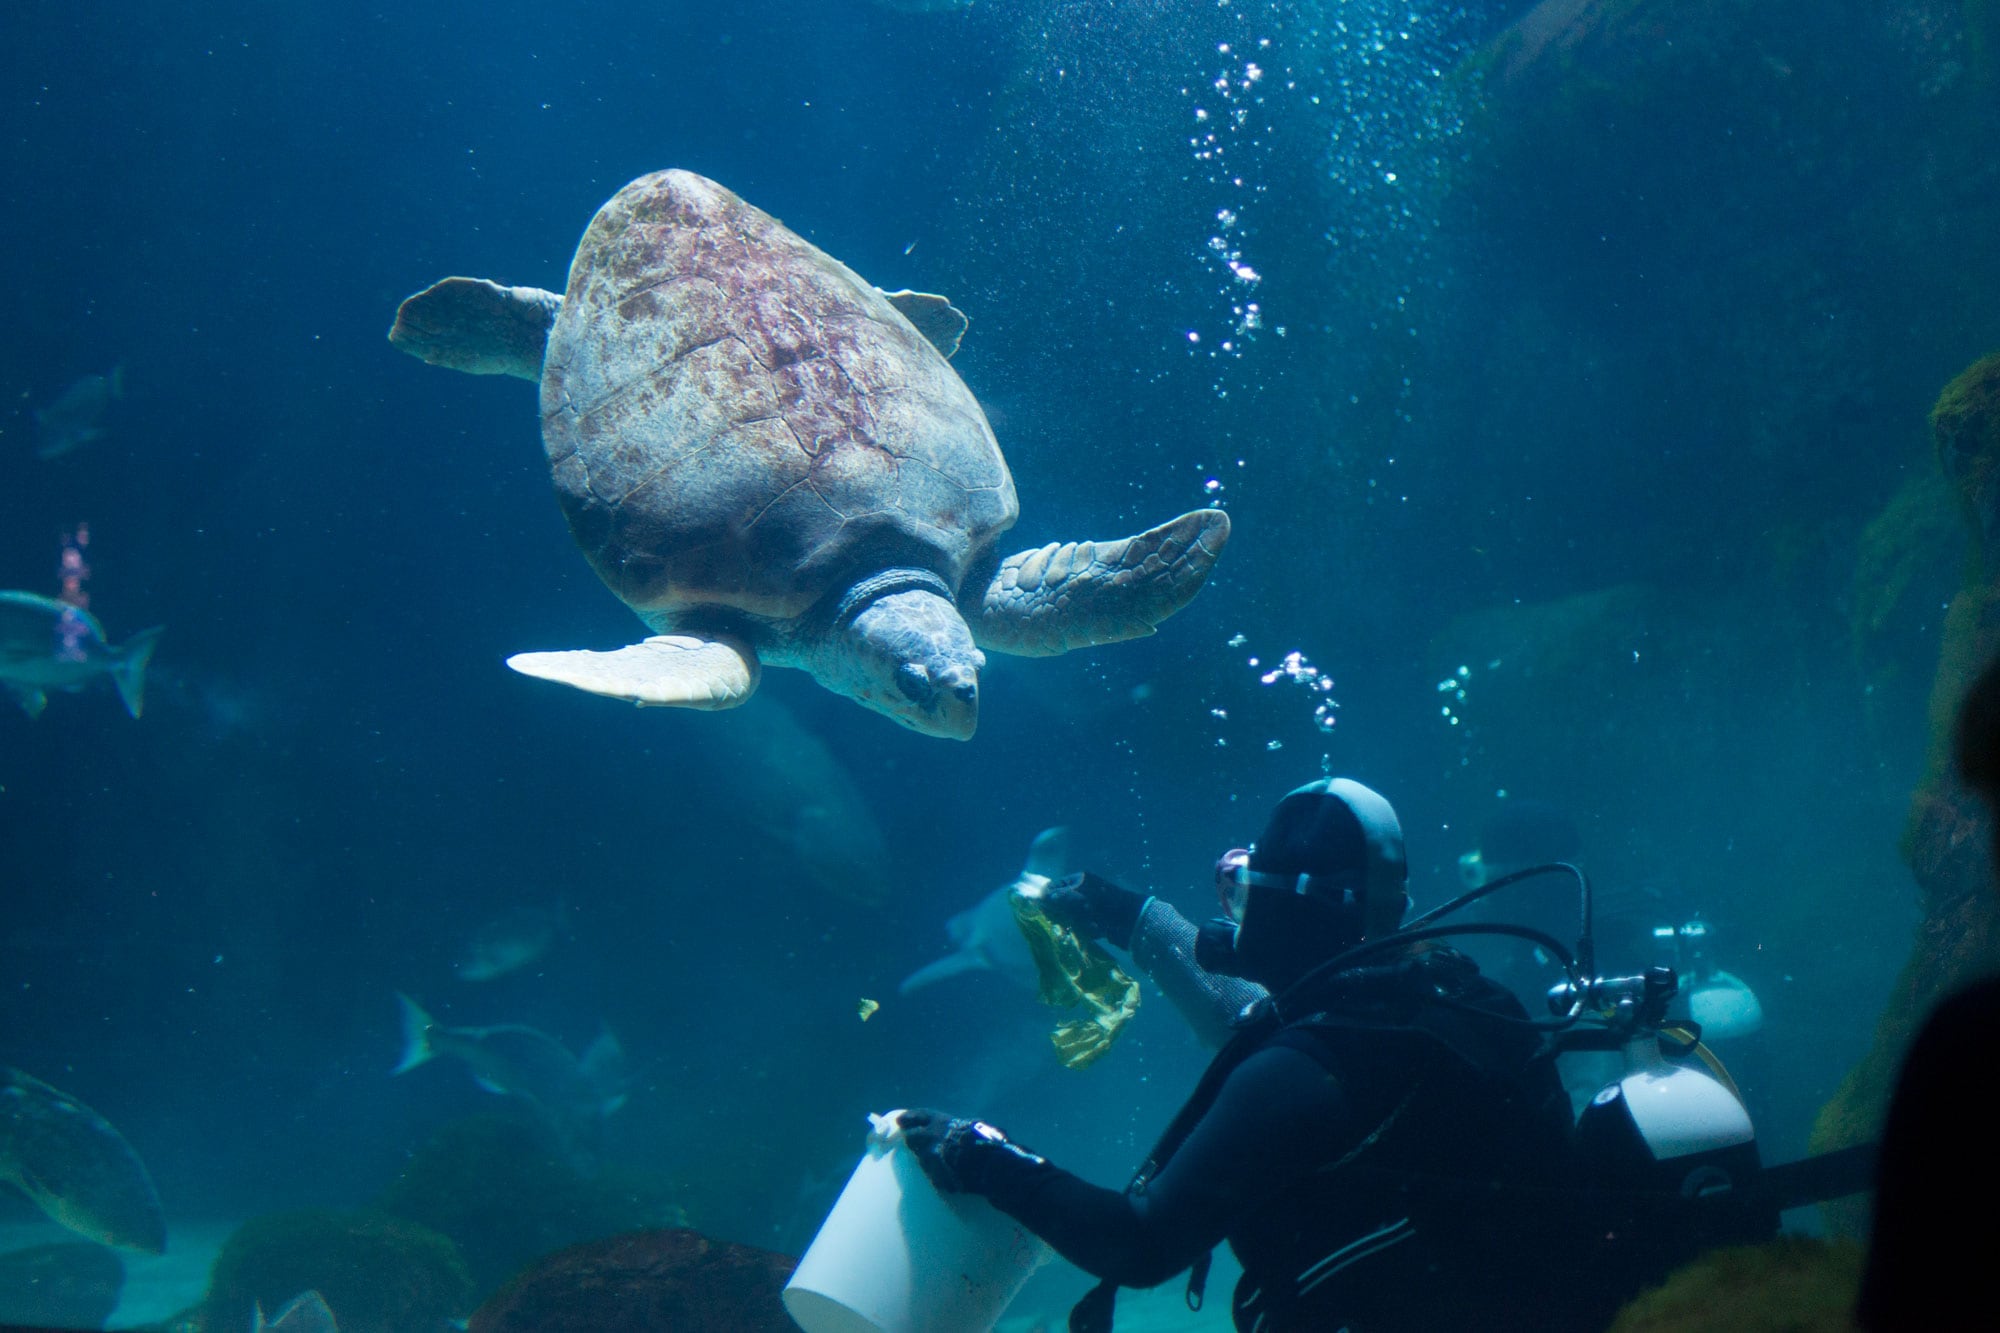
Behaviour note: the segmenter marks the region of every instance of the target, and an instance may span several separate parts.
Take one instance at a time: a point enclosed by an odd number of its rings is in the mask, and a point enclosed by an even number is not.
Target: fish
[[[404,1042],[402,1057],[392,1072],[398,1076],[441,1056],[459,1060],[469,1068],[476,1083],[487,1092],[517,1098],[546,1115],[560,1128],[601,1120],[615,1113],[626,1102],[624,1053],[612,1033],[603,1031],[579,1059],[556,1039],[525,1025],[506,1024],[489,1027],[449,1027],[437,1023],[424,1009],[406,995],[399,994]]]
[[[282,1307],[274,1318],[267,1320],[260,1304],[253,1304],[253,1323],[251,1333],[340,1333],[331,1309],[317,1290],[307,1290],[296,1296]]]
[[[49,406],[34,410],[38,436],[37,457],[46,460],[61,457],[105,436],[107,431],[103,423],[111,404],[124,397],[123,364],[104,374],[86,375],[73,382]]]
[[[48,690],[80,691],[101,677],[109,677],[131,717],[140,718],[143,709],[145,674],[164,627],[154,627],[137,633],[120,646],[108,644],[101,624],[87,611],[57,599],[23,591],[0,591],[0,681],[33,719],[45,709]]]
[[[461,980],[486,981],[511,973],[544,957],[560,935],[567,934],[567,911],[560,898],[552,908],[517,907],[475,929],[454,967]]]
[[[15,1068],[0,1066],[0,1180],[16,1187],[51,1220],[77,1234],[104,1245],[158,1255],[166,1249],[166,1230],[162,1208],[153,1182],[138,1154],[107,1120],[75,1098]]]
[[[972,907],[948,919],[946,929],[955,951],[907,976],[897,988],[903,996],[944,979],[970,971],[993,971],[1032,990],[1036,985],[1036,968],[1009,901],[1009,894],[1018,886],[1037,881],[1044,885],[1064,875],[1068,854],[1067,829],[1055,826],[1038,834],[1031,844],[1026,863],[1017,879],[990,892]]]

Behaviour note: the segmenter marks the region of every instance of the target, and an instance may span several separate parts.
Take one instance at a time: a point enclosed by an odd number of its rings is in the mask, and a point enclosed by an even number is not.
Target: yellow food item
[[[1036,964],[1039,1000],[1057,1008],[1085,1007],[1086,1016],[1060,1023],[1051,1035],[1060,1060],[1067,1068],[1082,1069],[1107,1052],[1120,1030],[1137,1011],[1141,995],[1137,981],[1123,971],[1100,947],[1049,919],[1041,910],[1033,882],[1026,882],[1010,891],[1009,902]]]

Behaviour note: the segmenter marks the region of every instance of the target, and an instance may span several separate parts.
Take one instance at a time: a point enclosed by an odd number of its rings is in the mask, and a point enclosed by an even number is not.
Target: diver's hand
[[[1053,882],[1042,893],[1039,905],[1048,918],[1086,938],[1103,939],[1121,948],[1128,947],[1147,899],[1145,895],[1125,889],[1086,870]]]
[[[1015,1146],[1002,1131],[982,1121],[952,1117],[941,1111],[921,1108],[901,1111],[898,1120],[904,1141],[935,1188],[946,1194],[964,1193],[983,1194],[998,1157],[1014,1157],[1039,1165],[1043,1160]]]

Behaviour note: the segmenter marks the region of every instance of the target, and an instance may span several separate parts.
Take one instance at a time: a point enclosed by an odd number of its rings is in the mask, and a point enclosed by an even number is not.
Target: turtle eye
[[[925,667],[912,663],[902,663],[897,669],[895,677],[896,685],[903,695],[915,702],[928,704],[934,696],[935,691]]]

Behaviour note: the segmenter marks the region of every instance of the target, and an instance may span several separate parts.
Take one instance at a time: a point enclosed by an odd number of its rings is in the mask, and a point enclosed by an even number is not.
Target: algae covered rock
[[[1849,1315],[1859,1287],[1863,1252],[1853,1243],[1791,1237],[1760,1245],[1717,1250],[1671,1275],[1663,1285],[1641,1295],[1620,1312],[1609,1333],[1846,1333],[1855,1327]]]
[[[516,1279],[473,1314],[467,1333],[684,1333],[792,1333],[796,1329],[779,1296],[795,1265],[794,1259],[756,1248],[712,1240],[688,1229],[643,1231],[576,1246],[550,1257]]]
[[[1982,800],[1962,783],[1949,763],[1950,735],[1960,702],[1980,669],[2000,653],[2000,415],[2000,353],[1975,363],[1947,385],[1929,417],[1939,464],[1970,523],[1973,549],[1964,584],[1946,611],[1929,706],[1930,742],[1926,774],[1912,796],[1901,848],[1917,885],[1922,914],[1912,952],[1889,997],[1871,1048],[1820,1113],[1812,1139],[1817,1151],[1863,1142],[1877,1133],[1903,1052],[1921,1021],[1940,997],[2000,965],[2000,903],[1993,894],[1992,817]]]
[[[588,1179],[569,1165],[545,1128],[522,1118],[499,1114],[484,1114],[450,1122],[435,1133],[417,1152],[375,1205],[382,1213],[412,1221],[449,1238],[458,1248],[478,1292],[490,1292],[529,1261],[569,1244],[648,1227],[680,1224],[686,1220],[665,1183],[608,1170]]]
[[[1940,467],[1957,486],[1978,527],[1983,558],[1991,553],[1984,549],[1992,540],[1996,516],[2000,511],[2000,442],[2000,352],[1975,363],[1947,384],[1929,415]],[[1982,568],[1990,576],[1993,566],[1987,561]]]
[[[1930,642],[1937,632],[1940,607],[1962,583],[1967,531],[1958,494],[1934,467],[1925,466],[1908,478],[1860,534],[1850,592],[1852,646],[1866,689],[1866,719],[1874,746],[1892,752],[1909,750],[1913,760],[1922,753],[1923,737],[1909,738],[1908,718],[1923,707],[1929,684],[1929,655],[1910,651],[1913,644]]]
[[[443,1333],[472,1307],[473,1284],[456,1247],[448,1238],[414,1222],[365,1211],[304,1210],[255,1218],[235,1231],[215,1261],[202,1311],[202,1327],[214,1333],[252,1328],[255,1308],[277,1311],[304,1290],[318,1290],[332,1311],[342,1333]]]

